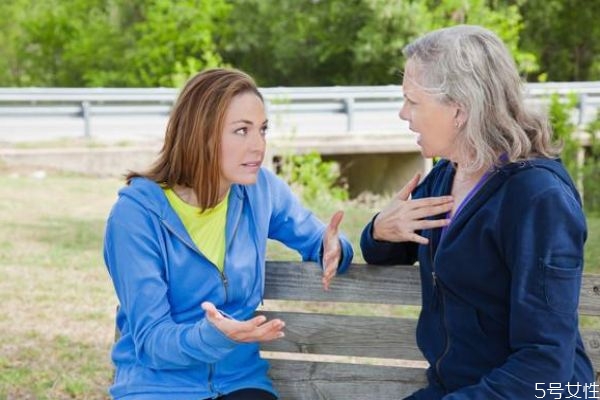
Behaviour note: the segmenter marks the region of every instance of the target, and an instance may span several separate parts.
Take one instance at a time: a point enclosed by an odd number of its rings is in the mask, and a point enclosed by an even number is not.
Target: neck
[[[179,198],[189,205],[196,207],[200,207],[198,199],[195,192],[191,187],[179,185],[173,186],[173,190]],[[217,203],[220,203],[226,196],[230,188],[229,186],[224,186],[226,187],[221,187],[219,193],[219,197]]]
[[[455,165],[456,172],[455,173],[455,180],[463,182],[473,181],[477,181],[484,175],[488,168],[483,168],[475,171],[469,170],[457,162]]]

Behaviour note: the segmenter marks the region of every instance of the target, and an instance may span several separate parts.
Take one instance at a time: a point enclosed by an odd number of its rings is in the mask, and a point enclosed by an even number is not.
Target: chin
[[[256,183],[257,179],[257,174],[252,174],[254,175],[247,176],[243,176],[237,177],[239,178],[234,181],[238,184],[245,185],[251,185]]]

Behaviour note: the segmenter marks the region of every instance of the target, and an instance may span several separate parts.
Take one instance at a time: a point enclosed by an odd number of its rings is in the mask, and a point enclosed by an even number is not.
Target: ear
[[[466,122],[467,118],[466,112],[465,112],[463,107],[460,105],[456,105],[456,111],[454,119],[454,123],[456,128],[462,128]]]

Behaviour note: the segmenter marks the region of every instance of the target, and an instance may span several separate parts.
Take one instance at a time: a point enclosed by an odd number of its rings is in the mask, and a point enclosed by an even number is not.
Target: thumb
[[[205,311],[207,317],[211,320],[217,320],[220,315],[220,314],[213,303],[206,301],[201,304],[201,308]]]
[[[396,195],[397,198],[401,200],[407,200],[409,197],[411,193],[416,187],[418,184],[420,178],[420,174],[418,171],[409,181]]]

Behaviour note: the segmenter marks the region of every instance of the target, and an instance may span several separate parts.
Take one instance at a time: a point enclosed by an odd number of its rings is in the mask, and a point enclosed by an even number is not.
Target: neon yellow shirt
[[[228,204],[228,193],[220,203],[218,203],[215,207],[200,213],[200,208],[193,206],[185,202],[170,188],[163,188],[164,192],[171,206],[176,212],[194,243],[203,255],[209,260],[222,272],[223,270],[225,254],[225,245],[226,219]]]

